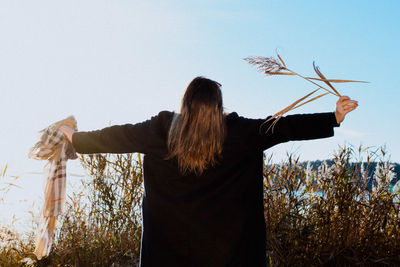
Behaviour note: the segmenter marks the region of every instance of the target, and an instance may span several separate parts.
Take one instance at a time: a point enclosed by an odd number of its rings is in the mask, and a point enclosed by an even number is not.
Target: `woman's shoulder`
[[[152,126],[152,128],[154,128],[158,131],[164,132],[168,131],[175,113],[176,112],[166,110],[162,110],[164,111],[161,111],[156,115],[152,117],[151,117],[150,121]]]
[[[251,124],[256,124],[260,122],[260,121],[264,121],[266,119],[258,119],[250,118],[243,116],[240,115],[236,112],[232,112],[230,113],[226,113],[224,114],[226,119],[228,123],[237,123],[242,124],[240,123]]]
[[[236,112],[230,112],[232,113],[227,113],[225,114],[227,129],[228,127],[228,132],[240,134],[240,135],[245,134],[251,134],[258,133],[259,131],[260,125],[266,120],[264,119],[258,119],[250,118],[243,116],[240,115]]]
[[[158,120],[163,121],[167,120],[167,121],[172,119],[172,118],[176,113],[172,111],[164,110],[162,111],[160,111],[156,116]]]

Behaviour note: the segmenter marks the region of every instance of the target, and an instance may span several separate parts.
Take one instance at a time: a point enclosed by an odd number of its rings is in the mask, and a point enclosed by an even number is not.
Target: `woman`
[[[281,118],[272,130],[267,131],[270,123],[265,124],[265,119],[250,119],[239,117],[237,113],[223,114],[222,96],[219,83],[202,77],[197,77],[188,86],[183,98],[180,114],[164,111],[142,123],[108,127],[101,130],[89,132],[75,132],[65,127],[61,129],[79,154],[140,152],[144,154],[144,177],[145,193],[143,199],[143,228],[141,250],[141,266],[266,266],[266,245],[263,197],[263,151],[279,143],[295,140],[304,140],[322,138],[333,136],[333,128],[342,122],[346,114],[357,107],[357,102],[342,96],[337,103],[336,112],[287,116]]]

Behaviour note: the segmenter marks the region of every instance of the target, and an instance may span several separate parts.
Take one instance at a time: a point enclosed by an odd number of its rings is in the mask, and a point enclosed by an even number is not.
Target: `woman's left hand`
[[[341,96],[337,102],[336,104],[336,108],[335,115],[337,123],[340,124],[344,119],[347,113],[351,112],[352,111],[357,108],[358,104],[358,102],[354,100],[352,100],[347,96]]]

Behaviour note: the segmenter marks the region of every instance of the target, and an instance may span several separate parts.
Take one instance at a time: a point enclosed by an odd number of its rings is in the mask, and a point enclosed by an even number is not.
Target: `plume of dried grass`
[[[367,83],[364,81],[349,80],[337,79],[328,79],[323,75],[318,66],[317,67],[313,61],[313,67],[315,72],[319,78],[309,77],[303,76],[287,67],[286,64],[280,55],[277,52],[277,58],[273,57],[264,57],[258,56],[243,58],[250,64],[256,66],[258,70],[268,76],[275,75],[291,75],[297,76],[311,83],[317,87],[317,88],[303,97],[297,100],[288,106],[276,113],[265,121],[264,125],[265,124],[271,121],[273,121],[267,129],[267,133],[271,129],[272,129],[282,116],[288,112],[320,98],[328,94],[332,94],[338,97],[341,97],[341,95],[337,89],[331,83],[351,83],[349,82]],[[327,91],[310,99],[313,94],[321,89]],[[325,83],[328,87],[325,87],[317,83],[317,81]]]

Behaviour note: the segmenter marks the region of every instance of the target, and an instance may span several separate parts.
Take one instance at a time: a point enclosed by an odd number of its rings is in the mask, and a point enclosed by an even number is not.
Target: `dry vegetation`
[[[298,160],[290,157],[287,162],[280,166],[270,165],[265,167],[265,215],[267,223],[267,233],[269,246],[268,251],[271,263],[275,266],[373,266],[381,265],[392,266],[400,264],[399,194],[397,185],[393,190],[391,183],[395,176],[391,165],[386,161],[379,162],[373,176],[369,177],[369,167],[372,163],[370,155],[365,163],[351,163],[352,149],[346,147],[335,155],[332,166],[325,163],[315,169],[298,165]]]
[[[395,177],[391,166],[385,158],[384,153],[364,152],[345,148],[336,153],[332,164],[325,163],[314,169],[309,165],[300,164],[297,159],[290,156],[281,164],[272,164],[270,160],[265,160],[265,214],[267,226],[268,246],[267,252],[269,263],[273,266],[391,266],[400,264],[399,194],[397,185],[393,190],[391,183]],[[70,195],[67,211],[56,233],[55,241],[49,257],[37,262],[33,254],[33,237],[23,240],[13,232],[4,228],[0,229],[0,241],[8,241],[0,245],[0,266],[135,266],[138,261],[141,232],[141,221],[140,204],[143,191],[141,158],[135,154],[111,156],[95,155],[81,158],[83,165],[92,178],[82,182],[81,192]],[[372,173],[368,170],[373,161],[378,162],[376,170]],[[366,155],[365,160],[359,155]]]
[[[328,79],[323,75],[318,66],[317,67],[313,61],[313,68],[315,72],[320,78],[306,77],[288,68],[286,64],[283,60],[281,56],[277,53],[277,58],[271,57],[267,57],[257,56],[244,58],[245,61],[252,65],[256,66],[259,71],[267,76],[271,76],[275,75],[282,76],[296,76],[301,78],[317,87],[317,88],[294,102],[280,111],[276,113],[264,122],[266,123],[273,120],[272,124],[268,127],[267,131],[273,129],[274,125],[278,122],[281,117],[288,112],[298,108],[306,104],[316,100],[328,94],[334,95],[341,98],[341,95],[338,91],[332,84],[335,83],[368,83],[364,81],[349,80],[337,79]],[[326,92],[317,96],[313,95],[320,90],[324,90]],[[322,82],[329,87],[325,87],[317,82]]]

